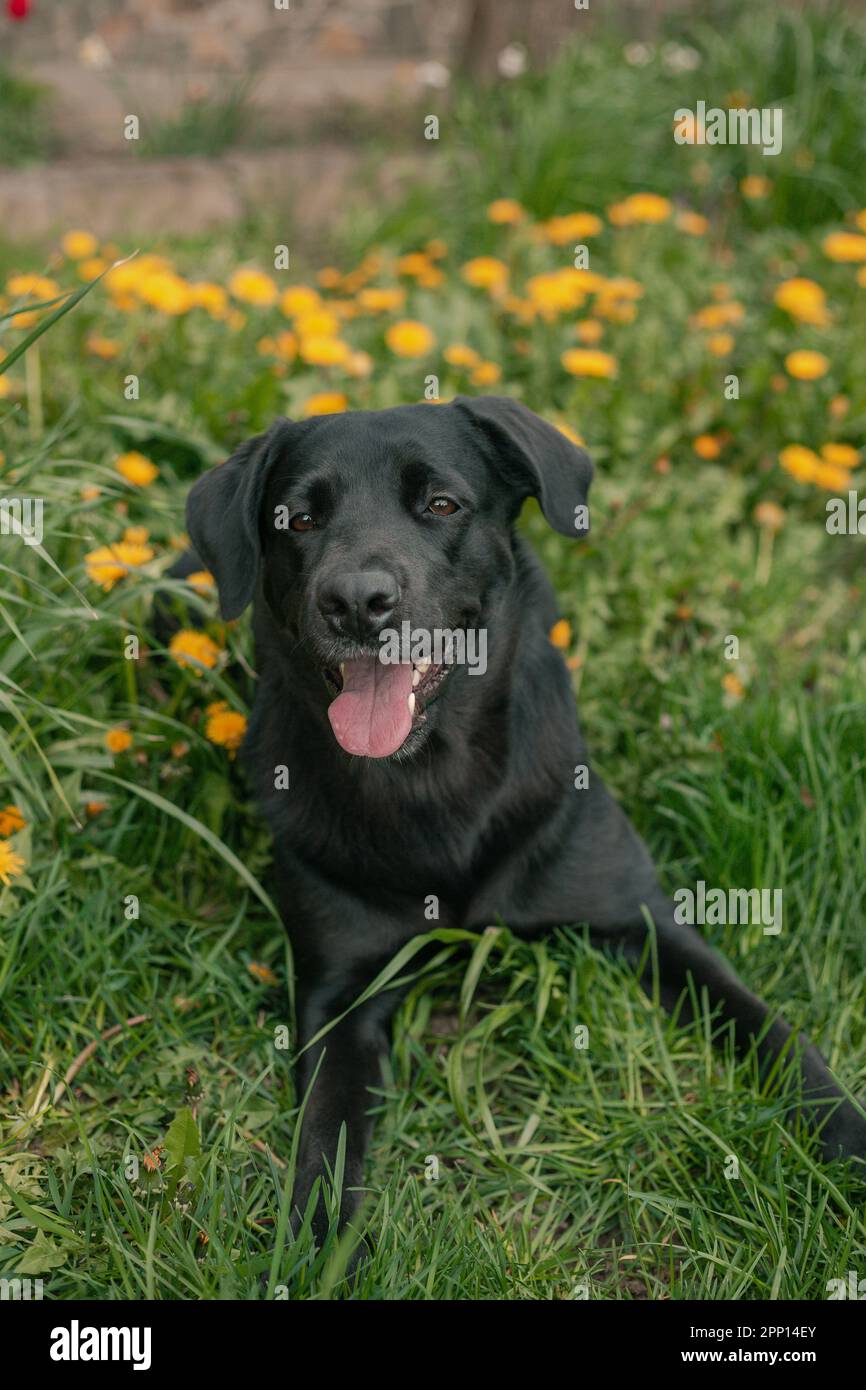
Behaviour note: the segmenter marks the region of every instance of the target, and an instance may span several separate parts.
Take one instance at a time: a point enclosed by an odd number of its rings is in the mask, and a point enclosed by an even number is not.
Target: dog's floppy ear
[[[575,538],[586,534],[589,528],[587,494],[594,470],[589,455],[560,432],[521,403],[498,397],[456,397],[453,403],[484,431],[493,446],[502,475],[516,488],[519,500],[531,495],[537,497],[546,520],[560,533]]]
[[[280,441],[292,422],[280,420],[268,431],[245,442],[224,462],[212,468],[196,481],[189,493],[186,508],[187,529],[195,549],[216,579],[222,614],[226,620],[237,618],[253,599],[261,551],[259,516],[265,484]]]

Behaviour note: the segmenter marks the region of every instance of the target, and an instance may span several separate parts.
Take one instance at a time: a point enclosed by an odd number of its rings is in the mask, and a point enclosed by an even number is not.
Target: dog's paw
[[[822,1153],[825,1161],[844,1159],[860,1160],[866,1174],[866,1119],[855,1106],[844,1100],[820,1126],[819,1134]]]

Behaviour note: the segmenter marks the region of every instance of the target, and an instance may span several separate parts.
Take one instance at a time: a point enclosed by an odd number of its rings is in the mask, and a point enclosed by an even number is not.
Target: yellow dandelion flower
[[[316,278],[320,286],[325,289],[333,289],[339,286],[343,277],[341,272],[337,267],[331,266],[322,267],[317,273]]]
[[[489,204],[486,211],[489,221],[498,225],[515,224],[520,222],[524,219],[526,214],[520,203],[515,200],[507,198],[499,198]]]
[[[295,317],[295,328],[299,337],[332,337],[337,335],[340,329],[340,322],[336,315],[322,308],[299,314]]]
[[[823,354],[816,351],[803,349],[794,351],[786,356],[784,365],[789,375],[799,380],[808,381],[816,380],[826,375],[830,367],[829,359]]]
[[[187,282],[172,271],[160,271],[149,275],[140,283],[137,291],[143,302],[167,316],[176,317],[185,314],[193,307],[191,294]]]
[[[306,364],[317,366],[340,366],[348,360],[351,349],[345,341],[337,337],[316,335],[302,338],[299,347],[299,355]]]
[[[796,277],[782,282],[776,289],[774,296],[774,303],[799,322],[821,326],[828,324],[830,320],[826,305],[826,297],[823,288],[812,280],[802,277]]]
[[[555,647],[561,650],[566,650],[569,646],[571,642],[571,626],[567,619],[560,619],[554,624],[549,633],[549,640]]]
[[[268,307],[276,303],[278,298],[278,291],[273,279],[262,271],[252,268],[239,268],[230,277],[228,288],[231,295],[240,302],[259,307]]]
[[[398,259],[397,266],[398,274],[411,277],[415,277],[426,274],[432,268],[430,258],[426,253],[415,253],[404,254]]]
[[[397,356],[407,358],[417,358],[427,355],[435,345],[435,338],[428,326],[416,320],[399,320],[390,326],[385,333],[386,346]]]
[[[442,356],[449,365],[462,368],[473,368],[479,365],[481,360],[478,353],[468,345],[460,343],[454,343],[445,348]]]
[[[617,374],[617,362],[615,357],[603,351],[586,348],[573,348],[565,351],[561,356],[561,364],[570,375],[598,378],[611,378]]]
[[[566,245],[573,241],[579,241],[583,238],[598,235],[603,231],[603,224],[600,218],[594,214],[582,212],[552,217],[541,225],[541,232],[545,240],[554,245],[561,246]]]
[[[507,283],[509,274],[508,267],[499,259],[487,256],[473,258],[464,264],[461,270],[462,278],[469,284],[475,287],[493,290],[502,289]]]
[[[115,469],[126,481],[135,486],[144,487],[150,486],[158,476],[159,470],[147,457],[137,451],[129,451],[119,456],[115,462]]]
[[[320,392],[308,398],[302,407],[302,412],[305,417],[317,416],[344,412],[348,407],[348,399],[343,393],[335,392]]]
[[[820,463],[815,470],[813,481],[816,485],[832,491],[837,491],[847,488],[850,483],[850,475],[846,468],[837,466],[830,463]]]
[[[748,200],[760,200],[768,196],[772,188],[772,183],[767,177],[756,175],[747,175],[740,181],[740,190],[744,198]]]
[[[666,198],[653,193],[645,192],[631,195],[608,211],[609,218],[616,225],[629,225],[634,223],[657,224],[665,221],[670,217],[673,210],[671,202]]]
[[[129,750],[133,742],[132,734],[124,726],[117,726],[108,730],[103,738],[107,749],[113,754],[120,754]]]
[[[850,263],[866,261],[866,236],[845,232],[836,232],[829,235],[822,241],[822,248],[826,256],[830,259],[837,262]]]
[[[205,735],[208,740],[233,752],[239,748],[247,729],[247,718],[241,713],[230,709],[225,702],[218,702],[217,705],[209,707],[205,728]]]
[[[136,546],[145,546],[149,538],[149,532],[146,527],[139,525],[126,527],[123,536],[123,541]]]
[[[172,636],[169,646],[169,652],[181,668],[191,669],[195,674],[199,674],[202,667],[213,669],[217,663],[222,650],[204,633],[195,629],[182,629]]]
[[[733,349],[735,342],[733,335],[729,333],[719,333],[717,334],[712,334],[707,338],[706,343],[708,349],[711,354],[718,357],[723,357],[729,354]]]
[[[713,330],[735,325],[741,322],[744,316],[744,306],[736,301],[713,303],[702,308],[691,319],[692,326],[702,329]]]
[[[492,362],[486,361],[481,363],[472,371],[471,378],[472,384],[483,387],[495,385],[501,380],[502,372],[500,367]]]
[[[792,444],[784,447],[779,454],[779,461],[781,466],[789,475],[802,482],[814,482],[817,470],[821,467],[821,459],[813,450],[798,444]]]
[[[105,360],[112,360],[118,357],[121,351],[121,345],[116,341],[97,334],[89,334],[85,341],[85,347],[90,354]]]
[[[212,282],[196,282],[188,286],[191,307],[201,308],[205,310],[213,317],[218,319],[224,316],[228,307],[228,296],[224,287]]]
[[[123,541],[100,547],[84,556],[84,560],[86,573],[89,579],[100,586],[105,592],[109,592],[117,582],[153,558],[154,553],[151,547]]]
[[[62,237],[61,247],[65,256],[72,260],[81,260],[94,255],[98,248],[98,242],[96,237],[88,231],[80,230],[71,230]]]
[[[402,307],[405,300],[405,290],[400,286],[388,288],[380,287],[372,287],[360,291],[358,298],[358,303],[363,310],[374,313],[394,311]]]
[[[682,209],[676,215],[676,227],[688,235],[697,236],[706,235],[709,230],[710,224],[706,217],[690,210]]]
[[[858,450],[849,444],[844,443],[828,442],[821,447],[821,456],[828,463],[844,469],[854,469],[860,464],[860,454]]]
[[[57,298],[61,293],[60,287],[54,279],[31,273],[12,275],[8,280],[6,287],[9,294],[13,299],[26,298],[31,298],[38,301],[45,301]]]
[[[293,318],[312,312],[320,306],[321,299],[317,291],[311,287],[304,285],[294,285],[287,288],[280,297],[280,310],[286,317]]]
[[[22,856],[14,851],[8,843],[0,841],[0,880],[7,887],[11,885],[12,878],[22,875],[25,869],[25,862]]]
[[[604,332],[604,325],[595,319],[585,319],[576,323],[575,332],[578,339],[582,344],[593,345],[600,341]]]
[[[205,596],[213,592],[216,586],[214,577],[208,570],[195,571],[186,576],[185,582],[199,594]]]
[[[107,270],[109,264],[104,258],[97,256],[87,258],[79,262],[77,266],[77,274],[82,281],[87,282],[97,279],[100,276]]]

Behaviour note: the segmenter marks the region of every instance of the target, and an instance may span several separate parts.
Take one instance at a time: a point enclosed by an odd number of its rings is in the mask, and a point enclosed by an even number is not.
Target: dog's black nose
[[[326,581],[320,589],[318,599],[319,610],[331,629],[339,635],[364,640],[378,633],[392,613],[400,598],[400,590],[395,577],[383,571],[362,571],[336,576]]]

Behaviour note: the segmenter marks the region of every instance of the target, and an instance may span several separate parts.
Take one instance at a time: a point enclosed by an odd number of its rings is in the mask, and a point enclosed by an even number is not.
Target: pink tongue
[[[410,732],[412,721],[408,700],[412,690],[412,664],[382,664],[376,655],[344,662],[343,670],[343,690],[329,706],[328,714],[335,737],[344,750],[354,755],[379,758],[389,756],[401,747]]]

